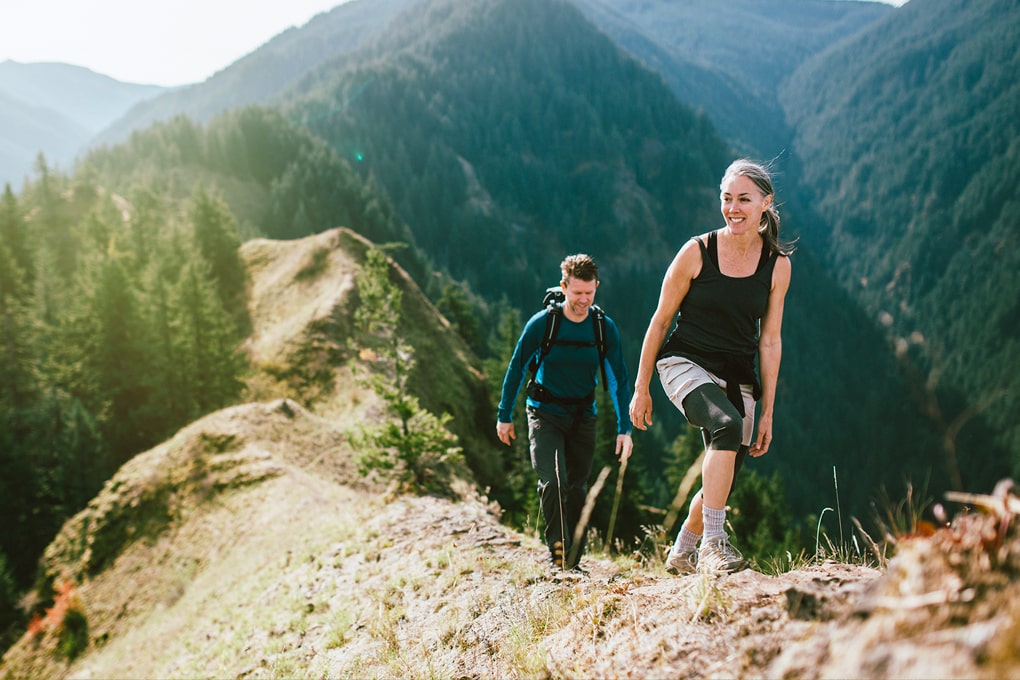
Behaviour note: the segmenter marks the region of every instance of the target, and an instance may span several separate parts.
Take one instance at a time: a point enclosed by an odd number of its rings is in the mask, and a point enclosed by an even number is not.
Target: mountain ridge
[[[88,141],[136,102],[155,96],[167,89],[163,87],[120,82],[82,67],[56,63],[21,63],[6,59],[0,66],[0,184],[18,185],[31,171],[38,155],[42,152],[49,164],[69,168]]]
[[[902,361],[930,382],[925,409],[940,411],[934,425],[962,445],[984,447],[977,422],[991,422],[1000,458],[1012,458],[1010,468],[1017,473],[1020,429],[1010,416],[1020,401],[1020,385],[1014,371],[1000,372],[998,367],[1020,365],[1020,349],[1013,340],[1020,329],[1014,301],[1020,294],[1015,274],[1020,262],[1013,211],[1020,144],[1020,91],[1012,74],[1020,65],[1017,55],[1007,47],[1020,36],[1020,13],[1014,3],[985,0],[979,3],[941,0],[907,4],[875,29],[805,63],[787,84],[783,98],[798,135],[794,148],[802,163],[805,197],[827,216],[827,229],[805,229],[804,238],[814,244],[842,283],[883,326]],[[1007,471],[982,472],[984,484]],[[972,408],[981,415],[963,432]]]

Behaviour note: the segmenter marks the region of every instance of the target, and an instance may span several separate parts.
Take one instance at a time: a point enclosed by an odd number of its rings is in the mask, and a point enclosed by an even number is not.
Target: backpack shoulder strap
[[[562,318],[562,308],[560,303],[553,301],[546,306],[546,320],[545,329],[541,343],[539,354],[533,361],[531,367],[532,374],[535,374],[554,343],[557,336]]]
[[[546,308],[547,312],[545,329],[538,356],[533,361],[530,369],[533,376],[537,374],[537,370],[555,342],[559,330],[563,315],[561,303],[551,302]],[[590,307],[595,343],[598,353],[599,363],[604,391],[608,391],[608,384],[605,363],[607,352],[606,324],[604,311],[596,305]]]
[[[594,335],[596,347],[598,351],[599,363],[604,391],[608,391],[608,385],[605,364],[605,359],[607,354],[606,324],[604,311],[598,305],[592,305],[590,309],[592,318]]]

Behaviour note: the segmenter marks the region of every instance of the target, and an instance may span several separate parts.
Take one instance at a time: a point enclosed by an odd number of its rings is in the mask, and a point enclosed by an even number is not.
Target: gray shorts
[[[704,384],[715,384],[725,391],[726,381],[684,357],[666,357],[655,363],[663,389],[669,398],[686,417],[683,405],[684,399],[696,388]],[[753,396],[753,385],[743,383],[740,387],[744,405],[743,430],[743,445],[750,445],[753,437],[755,402]]]

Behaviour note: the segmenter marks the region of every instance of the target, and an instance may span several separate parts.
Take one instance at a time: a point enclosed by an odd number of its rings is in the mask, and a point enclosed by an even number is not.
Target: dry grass
[[[231,457],[234,470],[244,470],[242,451],[256,451],[279,471],[258,481],[232,484],[222,476],[214,494],[189,494],[163,528],[128,540],[114,561],[97,573],[73,572],[80,563],[69,549],[51,554],[53,572],[68,570],[79,584],[78,595],[88,619],[90,648],[70,666],[26,638],[5,658],[0,677],[354,677],[363,678],[724,677],[924,677],[939,669],[942,677],[989,677],[1016,672],[1015,626],[1003,625],[1017,609],[1010,573],[1016,570],[1015,528],[975,518],[952,534],[906,540],[886,573],[842,562],[806,563],[773,576],[750,570],[727,576],[668,577],[659,563],[641,557],[589,555],[581,563],[591,574],[583,578],[553,578],[545,564],[545,546],[500,524],[484,498],[472,496],[458,502],[429,497],[388,498],[382,490],[343,478],[344,464],[322,462],[323,422],[297,407],[289,417],[279,403],[235,408],[199,422],[124,472],[104,493],[125,498],[169,470],[158,467],[192,460],[180,452]],[[202,442],[220,441],[231,432],[233,450],[198,445]],[[330,457],[350,456],[339,436]],[[103,497],[96,506],[125,507]],[[989,554],[989,540],[1004,546]],[[118,521],[108,512],[101,521]]]

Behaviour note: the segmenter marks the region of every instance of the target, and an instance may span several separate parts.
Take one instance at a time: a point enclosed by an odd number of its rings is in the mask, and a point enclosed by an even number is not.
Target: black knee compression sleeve
[[[743,419],[718,386],[713,384],[704,384],[694,389],[683,401],[684,415],[691,424],[702,429],[705,436],[706,448],[723,451],[737,451],[742,444],[743,430]]]

